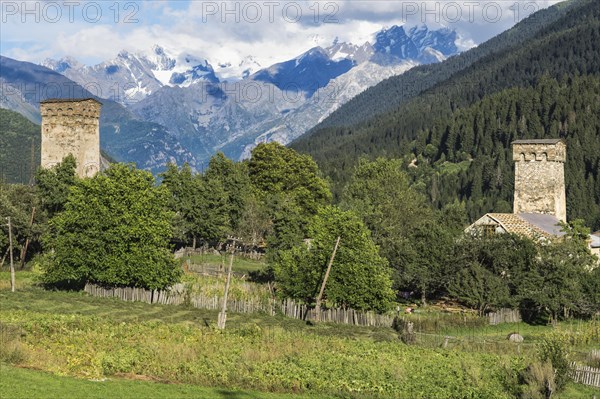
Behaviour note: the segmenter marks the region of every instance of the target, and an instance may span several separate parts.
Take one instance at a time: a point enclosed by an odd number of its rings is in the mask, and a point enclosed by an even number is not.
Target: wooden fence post
[[[327,268],[321,287],[319,294],[316,300],[315,313],[316,313],[315,317],[316,321],[320,321],[321,317],[321,304],[322,298],[324,291],[330,272],[338,247],[341,238],[342,237],[338,236]]]
[[[11,284],[11,291],[15,293],[15,274],[13,258],[13,248],[12,233],[11,218],[7,217],[8,224],[9,240],[9,250],[10,262]]]
[[[23,247],[21,252],[20,267],[21,271],[24,268],[25,264],[25,259],[30,240],[30,237],[28,236]],[[33,226],[35,213],[36,211],[36,207],[33,207],[29,226],[31,230]]]
[[[220,329],[225,329],[226,319],[227,306],[228,292],[230,284],[232,270],[232,266],[234,257],[234,253],[232,251],[230,258],[227,277],[224,294],[222,309],[220,313],[219,312],[217,327]]]

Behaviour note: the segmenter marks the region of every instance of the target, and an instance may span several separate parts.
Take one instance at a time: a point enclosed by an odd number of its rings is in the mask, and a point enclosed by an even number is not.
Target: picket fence
[[[496,312],[492,312],[488,314],[489,324],[491,325],[495,325],[503,323],[518,323],[522,321],[521,314],[518,309],[513,309],[503,308]]]
[[[265,313],[271,315],[281,314],[287,317],[296,319],[362,326],[381,327],[392,327],[394,316],[382,315],[371,312],[363,312],[350,309],[333,308],[321,310],[319,316],[316,311],[303,304],[299,304],[290,299],[283,300],[271,299],[261,301],[253,299],[245,300],[228,299],[227,304],[228,312],[243,313]],[[98,297],[113,297],[132,302],[137,301],[153,304],[176,305],[187,303],[196,308],[211,310],[220,310],[222,305],[222,299],[217,296],[209,296],[201,294],[188,295],[183,284],[177,284],[169,290],[162,291],[158,290],[147,290],[142,288],[124,287],[109,288],[87,283],[83,290],[90,295]]]
[[[600,369],[582,365],[573,362],[571,365],[571,377],[575,382],[595,387],[600,388]]]

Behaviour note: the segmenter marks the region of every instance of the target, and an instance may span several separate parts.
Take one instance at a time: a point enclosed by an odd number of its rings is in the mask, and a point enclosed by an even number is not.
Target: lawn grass
[[[21,399],[103,399],[111,398],[116,399],[162,398],[167,399],[183,399],[187,398],[202,399],[324,399],[329,397],[314,395],[303,395],[277,394],[235,390],[231,390],[223,388],[207,388],[186,384],[166,384],[148,381],[137,381],[124,379],[88,380],[54,375],[46,372],[18,368],[0,363],[0,397],[4,398]]]
[[[205,388],[193,385],[183,384],[168,384],[146,381],[136,381],[124,379],[108,379],[101,381],[97,381],[58,376],[45,372],[27,369],[23,369],[0,363],[0,398],[25,399],[104,399],[108,398],[121,399],[155,398],[172,399],[184,399],[188,398],[201,399],[326,399],[332,396],[297,394],[279,394],[234,390],[219,388]],[[600,396],[600,390],[578,384],[570,384],[555,399],[592,399]]]

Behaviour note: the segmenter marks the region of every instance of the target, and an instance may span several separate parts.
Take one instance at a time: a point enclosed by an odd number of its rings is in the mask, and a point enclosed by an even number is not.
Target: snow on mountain
[[[217,73],[221,80],[231,80],[235,81],[247,78],[247,77],[264,68],[253,56],[249,55],[242,59],[239,63],[225,62],[218,63]]]
[[[337,61],[344,59],[349,59],[354,61],[359,64],[369,60],[374,55],[374,48],[368,41],[361,46],[355,45],[351,43],[340,42],[336,39],[333,44],[333,45],[325,49],[328,55],[332,60]]]
[[[113,100],[123,104],[128,104],[136,102],[155,92],[165,85],[175,85],[185,87],[200,81],[215,83],[219,81],[207,60],[187,54],[181,54],[177,56],[170,55],[162,47],[155,45],[149,53],[142,52],[134,54],[126,51],[121,51],[115,59],[103,62],[94,66],[85,66],[70,57],[59,60],[48,59],[41,64],[61,74],[83,86],[100,97]]]
[[[196,160],[192,153],[181,145],[167,127],[148,121],[140,120],[129,110],[122,105],[104,98],[100,120],[100,147],[118,161],[125,162],[134,162],[138,167],[157,173],[163,171],[169,161],[180,164],[186,162],[193,167],[197,165]],[[94,98],[94,93],[61,74],[42,66],[5,57],[0,55],[0,83],[5,89],[0,96],[0,106],[20,113],[35,123],[40,123],[39,102],[51,98]],[[20,90],[27,87],[48,88],[28,93]],[[55,90],[50,88],[68,88],[68,90]],[[65,62],[70,66],[74,63]]]
[[[73,59],[47,60],[45,65],[82,85],[93,81],[101,90],[100,98],[108,96],[126,105],[139,119],[168,127],[169,132],[199,163],[207,160],[217,151],[222,151],[228,156],[235,159],[247,157],[254,146],[263,141],[277,141],[286,144],[301,135],[357,94],[391,76],[399,74],[416,65],[441,61],[458,52],[455,32],[446,29],[431,31],[425,26],[414,27],[407,31],[400,25],[377,32],[372,43],[357,45],[336,40],[327,48],[315,47],[295,58],[264,68],[251,55],[238,62],[217,62],[214,69],[208,60],[188,53],[176,54],[156,45],[149,52],[133,54],[123,51],[113,60],[90,67],[83,66]]]

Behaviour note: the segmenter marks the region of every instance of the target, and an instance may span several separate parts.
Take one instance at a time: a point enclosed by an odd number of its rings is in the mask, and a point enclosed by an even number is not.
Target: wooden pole
[[[231,277],[232,271],[232,266],[234,258],[234,254],[232,250],[229,264],[228,271],[223,300],[222,309],[218,317],[218,323],[217,325],[219,329],[225,329],[227,308],[228,292],[230,284]]]
[[[30,240],[30,237],[28,236],[22,249],[21,254],[20,265],[20,269],[23,269],[25,265],[25,260],[26,254]],[[37,208],[33,207],[30,222],[30,226],[29,224],[30,230],[33,226],[34,218],[36,209]]]
[[[9,217],[6,219],[8,220],[9,242],[9,251],[10,261],[11,283],[11,291],[15,293],[15,274],[13,258],[13,250],[12,237],[12,233],[11,218]]]
[[[317,321],[320,321],[321,305],[322,298],[324,291],[330,272],[339,244],[341,237],[338,236],[337,240],[334,247],[325,275],[323,280],[319,294],[316,300],[316,308],[315,306],[316,313],[316,317]]]

